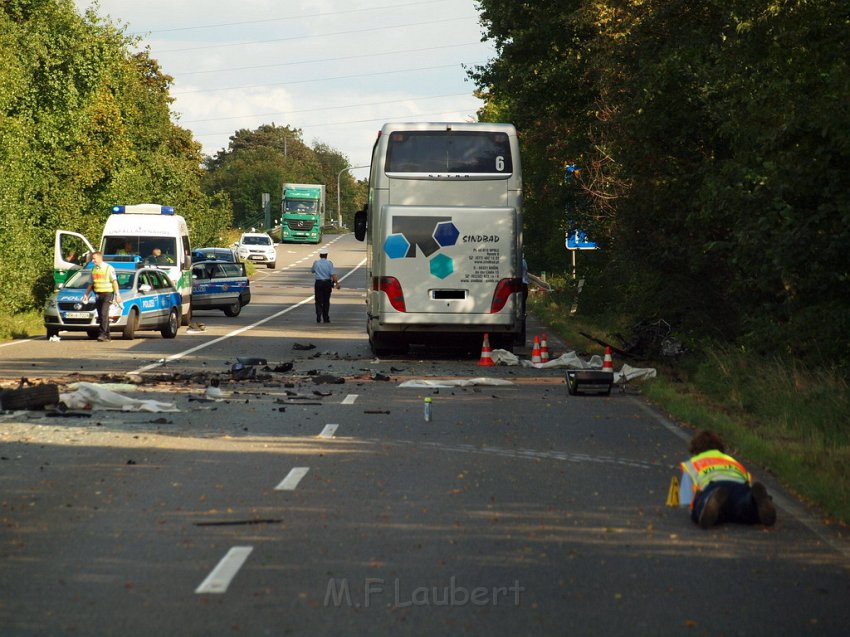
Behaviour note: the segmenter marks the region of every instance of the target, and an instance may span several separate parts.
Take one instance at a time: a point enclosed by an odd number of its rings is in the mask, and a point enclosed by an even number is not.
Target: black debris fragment
[[[281,519],[253,519],[249,520],[218,521],[202,522],[197,522],[193,524],[196,526],[202,527],[205,526],[224,526],[247,525],[272,524],[279,524],[284,521]]]
[[[244,365],[243,363],[237,362],[232,365],[231,370],[232,379],[236,381],[249,380],[256,378],[256,371],[254,367]]]
[[[390,381],[391,379],[389,376],[381,373],[376,372],[372,377],[372,380],[377,381]]]
[[[263,358],[255,357],[237,357],[237,362],[247,366],[263,365],[267,365],[267,360]]]
[[[271,370],[278,373],[283,373],[291,371],[293,368],[293,362],[287,362],[278,365]]]
[[[293,343],[292,349],[294,350],[303,351],[315,349],[315,345],[311,343],[309,344]]]
[[[327,374],[320,374],[313,376],[313,380],[314,384],[345,384],[345,378]]]

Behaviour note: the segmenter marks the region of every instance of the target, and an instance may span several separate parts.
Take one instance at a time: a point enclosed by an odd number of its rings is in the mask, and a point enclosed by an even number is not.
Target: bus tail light
[[[499,281],[494,292],[491,306],[490,313],[497,313],[502,310],[511,294],[522,292],[522,282],[520,278],[508,278]]]
[[[406,307],[402,288],[398,280],[395,277],[386,276],[382,277],[374,277],[372,285],[373,290],[382,291],[386,293],[389,301],[393,308],[400,312],[406,312]]]

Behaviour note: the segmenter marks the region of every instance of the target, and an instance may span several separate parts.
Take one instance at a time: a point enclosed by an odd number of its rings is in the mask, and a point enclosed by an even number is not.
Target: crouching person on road
[[[718,435],[709,431],[702,431],[691,439],[689,446],[690,459],[681,464],[682,474],[680,485],[680,505],[689,505],[692,520],[704,529],[726,522],[772,526],[776,519],[776,510],[764,485],[759,482],[753,482],[750,474],[740,462],[725,453],[725,445]]]

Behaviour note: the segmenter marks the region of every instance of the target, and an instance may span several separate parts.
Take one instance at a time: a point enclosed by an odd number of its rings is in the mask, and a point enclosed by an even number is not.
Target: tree
[[[205,195],[200,188],[200,146],[171,120],[169,91],[171,80],[147,52],[130,53],[134,41],[125,36],[120,28],[91,11],[80,17],[70,0],[9,0],[0,6],[0,170],[0,231],[5,239],[0,246],[0,302],[13,311],[38,307],[51,288],[52,248],[55,229],[75,229],[97,240],[111,204],[155,201],[173,205],[189,220],[190,234],[216,233],[230,224],[230,212],[222,195]]]

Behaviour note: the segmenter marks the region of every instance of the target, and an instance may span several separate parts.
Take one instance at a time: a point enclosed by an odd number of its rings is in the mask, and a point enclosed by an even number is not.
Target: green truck
[[[325,221],[325,210],[326,190],[324,185],[310,184],[284,183],[282,197],[281,243],[320,243],[322,236],[322,227]]]

